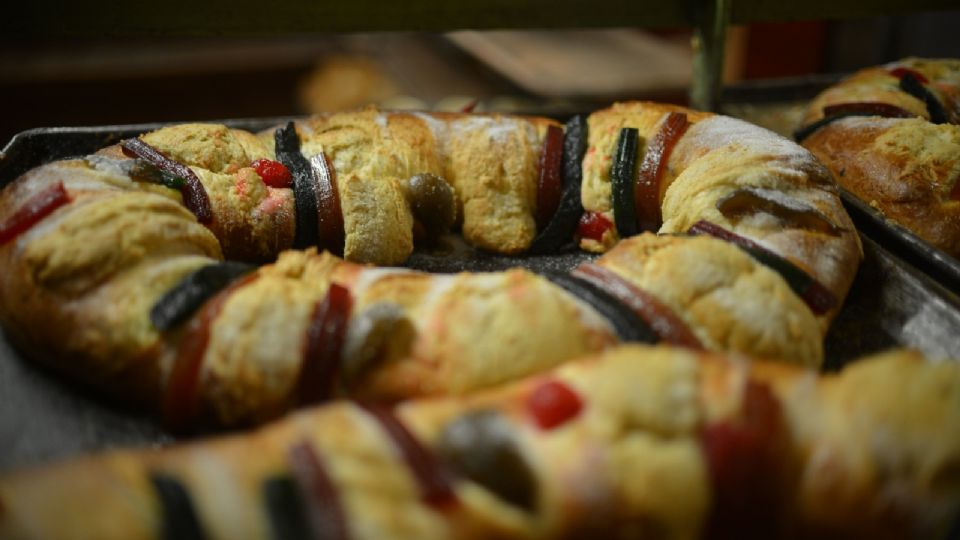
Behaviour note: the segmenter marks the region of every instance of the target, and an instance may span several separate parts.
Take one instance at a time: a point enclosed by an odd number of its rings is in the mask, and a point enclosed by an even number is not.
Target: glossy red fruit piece
[[[768,385],[748,380],[745,388],[739,415],[704,426],[700,436],[701,445],[706,458],[713,495],[713,504],[706,530],[706,538],[771,538],[776,536],[781,518],[776,509],[785,507],[781,502],[785,438],[782,410],[778,399]]]
[[[556,380],[551,380],[541,384],[531,392],[527,400],[527,406],[536,424],[542,429],[548,430],[560,426],[578,415],[583,407],[582,401],[577,393],[563,382]]]
[[[70,202],[70,198],[62,182],[58,182],[40,191],[32,196],[11,216],[0,224],[0,246],[14,239],[60,207]]]
[[[577,234],[582,238],[587,238],[600,242],[605,232],[613,228],[613,223],[601,213],[588,211],[583,214],[578,224]]]
[[[685,132],[689,124],[687,114],[678,112],[670,112],[665,118],[657,132],[649,143],[639,170],[634,195],[638,227],[642,231],[656,232],[660,228],[662,221],[660,201],[661,181],[667,163],[674,147]]]
[[[254,169],[264,182],[267,185],[274,188],[289,188],[292,183],[292,175],[287,167],[279,162],[267,159],[257,159],[249,165]]]
[[[563,129],[555,124],[548,127],[539,160],[539,166],[536,215],[537,230],[541,231],[546,227],[559,207],[562,191],[562,176],[561,172],[563,147]]]
[[[689,327],[674,311],[652,294],[638,287],[607,268],[589,262],[580,265],[572,272],[574,276],[584,279],[602,288],[637,313],[664,342],[697,350],[704,350],[703,346]]]
[[[908,74],[912,76],[920,82],[920,83],[925,84],[930,83],[926,76],[915,70],[909,68],[903,67],[899,67],[891,70],[889,72],[890,75],[899,79]]]
[[[329,540],[345,540],[349,537],[345,514],[337,491],[322,457],[307,439],[289,448],[287,459],[293,477],[305,506],[308,521],[316,539]]]
[[[199,313],[194,316],[187,327],[183,338],[178,348],[175,361],[165,387],[161,407],[164,424],[170,430],[177,433],[186,431],[198,413],[200,377],[203,363],[210,337],[211,326],[221,313],[226,302],[236,290],[257,278],[258,274],[252,273],[237,280],[206,303]]]
[[[453,478],[450,472],[437,458],[433,453],[420,442],[393,411],[386,407],[362,404],[360,406],[378,422],[400,453],[420,487],[422,501],[436,508],[440,508],[457,503],[458,499],[453,487]]]
[[[470,102],[463,106],[460,110],[461,113],[472,113],[479,104],[479,99],[474,97]]]
[[[348,289],[336,283],[332,283],[324,297],[316,304],[313,310],[307,332],[299,383],[299,397],[301,405],[316,403],[330,399],[342,359],[342,351],[353,301]]]
[[[889,118],[910,118],[918,116],[898,106],[880,102],[847,102],[824,106],[823,113],[825,117],[848,115],[868,115],[879,116]]]
[[[784,257],[764,247],[752,240],[725,229],[711,222],[704,220],[700,220],[688,229],[688,234],[707,235],[734,244],[742,249],[755,260],[780,274],[789,286],[811,309],[814,314],[821,315],[834,308],[839,302],[830,290],[811,275]]]
[[[315,176],[316,180],[318,215],[318,234],[319,246],[339,255],[343,253],[345,238],[344,224],[337,182],[336,171],[327,156],[322,152],[310,158],[311,173]]]

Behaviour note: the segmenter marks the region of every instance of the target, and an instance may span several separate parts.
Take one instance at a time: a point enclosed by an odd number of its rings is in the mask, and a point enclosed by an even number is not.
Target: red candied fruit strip
[[[593,263],[584,263],[574,269],[573,274],[595,284],[614,296],[637,313],[664,342],[697,350],[704,350],[699,340],[684,321],[670,308],[654,296],[608,269]]]
[[[732,538],[773,538],[779,533],[781,500],[783,491],[781,484],[785,434],[782,411],[779,401],[768,385],[749,380],[745,386],[740,415],[705,426],[700,435],[700,440],[707,462],[713,494],[713,504],[706,530],[707,539]]]
[[[909,68],[903,67],[898,67],[889,71],[890,75],[899,79],[903,78],[904,76],[909,75],[913,77],[918,81],[923,84],[929,84],[929,79],[921,73],[915,70]]]
[[[474,97],[470,102],[463,106],[460,110],[461,113],[472,113],[479,104],[479,99]]]
[[[62,182],[58,182],[33,195],[11,216],[0,224],[0,245],[7,243],[28,230],[40,221],[71,200]]]
[[[165,156],[152,146],[137,137],[121,141],[121,149],[126,155],[143,159],[158,168],[183,179],[184,183],[180,189],[184,199],[184,204],[196,217],[199,222],[205,224],[210,223],[213,219],[213,214],[208,196],[202,184],[196,174],[188,167]]]
[[[556,125],[550,125],[547,130],[538,165],[539,166],[536,215],[537,230],[543,230],[556,212],[561,200],[562,187],[561,161],[563,149],[563,131],[561,127]]]
[[[275,188],[290,188],[292,181],[292,175],[287,167],[282,164],[282,163],[264,158],[253,161],[250,165],[262,179],[266,185]]]
[[[345,540],[349,539],[346,517],[335,486],[330,477],[323,459],[310,442],[305,440],[290,448],[288,452],[288,463],[307,510],[307,517],[315,539],[323,540]]]
[[[348,289],[336,283],[332,283],[324,297],[314,306],[307,331],[299,383],[299,398],[301,406],[328,400],[332,394],[335,380],[339,372],[347,326],[352,307],[352,298]]]
[[[541,429],[548,430],[555,428],[567,422],[577,416],[583,408],[582,400],[577,393],[566,384],[557,380],[551,380],[538,385],[527,398],[527,407],[536,423]]]
[[[719,226],[706,220],[700,220],[688,229],[688,233],[711,236],[733,244],[744,250],[757,261],[771,268],[780,274],[795,293],[809,306],[815,315],[822,315],[837,305],[838,300],[828,288],[789,260],[751,240]]]
[[[581,237],[591,239],[600,242],[605,232],[613,228],[613,223],[601,213],[588,211],[583,214],[578,224],[577,235]]]
[[[211,326],[221,313],[226,302],[235,291],[256,279],[257,273],[251,273],[237,280],[212,298],[190,322],[177,351],[176,358],[165,388],[161,408],[165,426],[173,432],[184,432],[198,413],[200,375],[204,357],[209,343]]]
[[[960,174],[954,179],[954,183],[950,194],[950,198],[955,201],[960,201]]]
[[[891,118],[910,118],[918,116],[898,106],[880,102],[848,102],[824,106],[823,113],[825,117],[849,115],[870,115]]]
[[[419,485],[422,500],[435,508],[442,508],[459,502],[453,487],[453,475],[436,457],[430,450],[423,446],[396,415],[389,408],[364,404],[359,405],[377,421],[395,445]]]
[[[660,202],[660,185],[664,170],[674,147],[690,125],[686,113],[676,112],[670,112],[662,123],[658,131],[648,145],[639,169],[634,196],[638,227],[643,231],[656,231],[660,228],[662,221]]]
[[[310,159],[311,173],[315,175],[317,188],[319,245],[324,248],[338,255],[343,253],[345,238],[344,222],[337,184],[336,172],[325,153],[321,152]]]

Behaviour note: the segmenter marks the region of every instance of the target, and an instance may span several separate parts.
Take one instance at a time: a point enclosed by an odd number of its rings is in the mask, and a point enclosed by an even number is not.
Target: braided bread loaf
[[[296,404],[344,393],[387,401],[443,393],[461,393],[532,373],[623,340],[665,340],[707,350],[731,351],[815,366],[823,362],[822,339],[852,281],[860,254],[857,236],[837,197],[828,172],[798,146],[750,124],[662,105],[634,102],[591,114],[587,155],[582,164],[584,208],[623,221],[601,202],[609,174],[598,162],[613,151],[612,132],[628,126],[653,139],[660,120],[686,114],[691,124],[664,161],[662,219],[664,236],[642,235],[625,241],[574,277],[554,276],[557,284],[522,270],[482,275],[437,276],[365,267],[310,250],[286,252],[278,259],[173,319],[156,318],[157,306],[192,295],[190,287],[219,259],[267,260],[304,239],[300,188],[270,185],[251,163],[287,156],[311,157],[338,194],[343,233],[340,245],[325,245],[356,261],[397,262],[409,255],[417,214],[403,180],[425,172],[451,186],[464,236],[477,245],[510,253],[527,248],[535,236],[537,157],[556,122],[518,117],[384,113],[370,110],[319,117],[260,137],[221,126],[189,124],[165,128],[86,158],[51,163],[28,172],[0,193],[0,224],[21,223],[24,215],[37,218],[0,244],[0,320],[18,346],[35,357],[92,384],[162,409],[174,426],[200,419],[218,424],[260,422]],[[149,160],[178,164],[187,180],[178,190],[158,185],[142,167]],[[605,306],[611,295],[626,301],[635,317]],[[607,249],[619,234],[611,228],[592,246]],[[686,232],[707,232],[727,240],[679,235]],[[30,210],[48,199],[59,202],[31,215]],[[644,322],[653,328],[642,336],[635,332]],[[299,145],[293,153],[286,146],[291,135]]]
[[[820,94],[810,104],[802,120],[803,128],[797,131],[798,140],[832,170],[840,185],[881,212],[885,216],[909,229],[934,246],[955,257],[960,257],[960,108],[960,60],[931,60],[910,58],[898,62],[861,70]]]
[[[328,538],[472,538],[649,537],[661,539],[738,538],[930,539],[943,537],[960,504],[956,469],[960,456],[960,363],[928,363],[910,353],[896,352],[858,362],[838,374],[820,376],[805,370],[665,347],[630,347],[615,349],[565,365],[555,371],[468,397],[414,400],[390,410],[341,402],[301,412],[256,432],[162,450],[114,452],[0,477],[0,538]]]

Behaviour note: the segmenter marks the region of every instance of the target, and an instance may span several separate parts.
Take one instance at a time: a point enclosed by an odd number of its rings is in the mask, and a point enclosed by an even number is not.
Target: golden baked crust
[[[0,194],[0,216],[12,216],[33,194],[61,182],[72,200],[0,250],[4,297],[0,302],[0,317],[14,340],[27,350],[79,378],[151,404],[183,401],[181,394],[196,393],[198,422],[231,425],[260,423],[298,404],[313,314],[335,284],[346,289],[354,306],[346,319],[342,364],[331,382],[333,394],[391,401],[417,396],[466,393],[547,369],[579,355],[599,351],[617,342],[616,324],[563,288],[527,271],[435,276],[403,270],[366,267],[311,250],[287,252],[223,296],[162,333],[152,326],[150,309],[187,274],[225,258],[269,256],[292,243],[294,223],[292,189],[268,187],[250,163],[276,155],[268,131],[258,136],[216,125],[184,123],[144,135],[143,140],[194,171],[210,198],[214,218],[209,228],[199,224],[176,190],[131,178],[131,162],[115,145],[87,158],[47,164],[24,175]],[[533,234],[537,156],[551,120],[493,115],[386,113],[372,109],[319,116],[297,124],[305,157],[325,153],[336,169],[346,229],[345,258],[376,261],[405,259],[412,248],[412,214],[401,184],[414,174],[429,173],[448,179],[460,200],[463,232],[473,243],[503,251],[526,248]],[[828,172],[797,146],[732,119],[690,112],[694,123],[673,151],[664,199],[665,232],[683,232],[699,219],[709,219],[792,259],[843,299],[857,263],[856,239],[830,188]],[[622,242],[597,262],[657,298],[690,328],[702,348],[817,366],[823,361],[822,340],[833,312],[817,318],[782,279],[733,246],[714,239],[643,235]],[[827,231],[785,225],[775,216],[730,217],[716,210],[717,198],[746,185],[798,201],[835,227]],[[672,107],[642,103],[621,105],[594,115],[596,125],[639,122],[651,130]],[[179,373],[197,373],[196,383],[184,383]],[[584,161],[584,170],[597,172],[596,163]]]
[[[855,102],[873,102],[886,103],[900,107],[921,118],[930,120],[930,113],[923,101],[901,90],[899,86],[899,78],[892,73],[896,69],[905,68],[918,73],[927,78],[930,83],[927,87],[943,105],[948,115],[948,121],[953,124],[960,123],[960,59],[930,59],[911,57],[884,65],[866,68],[856,72],[837,84],[825,90],[813,99],[805,112],[801,125],[807,125],[824,116],[823,110],[825,106]]]
[[[796,264],[823,284],[840,300],[846,296],[862,254],[855,228],[843,208],[830,172],[800,146],[769,131],[732,118],[694,111],[680,107],[646,102],[619,103],[589,115],[589,145],[583,164],[584,175],[582,197],[585,209],[612,217],[610,182],[610,165],[621,127],[637,128],[643,145],[655,134],[668,113],[684,112],[691,124],[673,149],[665,166],[660,188],[662,226],[658,233],[683,233],[700,220],[706,220],[754,241]],[[815,227],[792,222],[771,211],[758,207],[744,214],[726,215],[719,208],[721,201],[743,190],[752,190],[816,216]],[[836,309],[822,317],[821,324],[826,328]],[[608,245],[591,247],[602,251],[610,248],[612,241]]]
[[[268,187],[251,166],[256,159],[275,159],[273,153],[254,134],[214,124],[180,124],[163,128],[143,135],[142,139],[168,157],[191,168],[198,176],[209,198],[215,218],[210,227],[218,239],[227,258],[260,261],[271,260],[279,251],[292,245],[295,227],[293,194],[291,189]]]
[[[537,178],[537,164],[547,127],[558,123],[545,118],[446,113],[435,115],[443,124],[431,121],[431,117],[421,116],[428,124],[436,139],[443,141],[441,151],[444,158],[446,176],[457,193],[464,237],[470,242],[482,248],[506,253],[518,253],[527,249],[537,232],[533,217],[536,206]]]
[[[735,246],[723,241],[707,237],[686,238],[654,235],[646,233],[622,241],[612,250],[599,259],[598,264],[612,270],[664,303],[688,325],[707,350],[742,352],[756,358],[776,359],[818,368],[823,362],[823,332],[816,317],[776,273],[758,263]]]
[[[0,194],[0,214],[10,215],[23,199],[61,181],[74,200],[13,241],[0,246],[0,266],[4,269],[0,287],[0,317],[10,339],[34,357],[112,393],[122,393],[139,400],[154,401],[158,391],[156,355],[160,335],[147,318],[154,301],[188,273],[221,257],[218,241],[176,199],[153,192],[124,176],[90,167],[85,161],[75,160],[46,165],[30,172]]]
[[[960,363],[929,363],[909,352],[899,351],[860,361],[838,373],[819,376],[810,371],[664,347],[630,346],[574,361],[548,373],[470,396],[410,401],[395,408],[395,415],[423,447],[448,467],[459,468],[456,456],[472,455],[483,463],[485,453],[506,441],[533,502],[528,507],[474,476],[451,476],[450,485],[456,502],[431,507],[396,444],[371,414],[352,403],[342,402],[298,413],[254,433],[188,444],[164,450],[121,451],[0,476],[0,536],[7,538],[157,538],[176,516],[168,516],[150,478],[159,474],[178,484],[200,527],[209,537],[268,538],[276,534],[266,485],[279,479],[298,480],[289,460],[293,446],[309,443],[321,460],[350,538],[490,538],[621,537],[633,533],[671,540],[753,533],[765,538],[936,538],[943,534],[960,506],[960,489],[954,477],[960,446]],[[549,385],[563,385],[581,405],[552,427],[543,427],[530,396]],[[451,454],[452,428],[475,429],[481,419],[496,430]],[[737,484],[737,463],[748,463],[762,475],[742,478],[766,487]],[[747,507],[739,510],[722,499],[732,489],[742,490]],[[475,470],[497,473],[500,462],[488,462]]]
[[[859,102],[876,102],[901,107],[918,118],[849,117],[833,121],[815,131],[801,142],[833,171],[840,185],[881,212],[886,217],[904,226],[934,246],[955,257],[960,257],[960,201],[950,198],[960,176],[960,60],[931,60],[911,58],[901,61],[860,71],[817,96],[807,108],[802,126],[823,118],[825,106]],[[891,71],[899,68],[909,68],[930,80],[925,86],[942,105],[947,115],[948,123],[936,124],[930,122],[930,112],[924,102],[900,89],[899,80]]]
[[[617,103],[610,107],[593,113],[588,118],[588,129],[589,135],[588,148],[583,163],[583,180],[582,199],[585,210],[612,213],[610,179],[610,171],[615,147],[621,129],[627,127],[637,128],[644,145],[656,131],[664,115],[671,112],[679,112],[686,113],[691,124],[713,115],[679,106],[649,102]],[[668,162],[661,187],[663,192],[679,171]]]
[[[297,125],[303,139],[302,153],[309,156],[324,151],[333,162],[337,172],[347,231],[345,255],[349,260],[382,264],[400,264],[412,250],[412,219],[399,184],[415,174],[430,173],[445,179],[455,190],[461,231],[467,241],[481,248],[502,253],[518,253],[528,248],[536,233],[533,217],[536,202],[537,164],[547,126],[557,123],[544,118],[450,113],[387,113],[369,107],[361,111],[319,115]]]
[[[207,414],[217,424],[257,423],[290,408],[296,402],[305,336],[313,305],[322,300],[332,282],[348,288],[354,301],[347,341],[336,392],[360,399],[395,401],[428,395],[464,394],[548,369],[579,355],[602,350],[619,341],[610,324],[591,307],[543,277],[521,270],[492,273],[432,275],[399,268],[372,268],[344,262],[327,254],[291,251],[283,253],[276,264],[262,267],[253,281],[234,292],[215,321],[203,360],[202,395]],[[662,301],[693,330],[705,350],[728,351],[812,367],[822,365],[825,328],[778,275],[726,242],[706,237],[671,237],[646,234],[626,240],[596,261]],[[176,359],[177,348],[173,340],[163,363],[166,374]]]

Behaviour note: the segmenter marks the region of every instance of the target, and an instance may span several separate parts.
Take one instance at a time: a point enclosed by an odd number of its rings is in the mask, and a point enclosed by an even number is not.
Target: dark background
[[[392,91],[417,98],[430,106],[448,95],[489,96],[515,96],[521,103],[548,104],[548,99],[528,93],[439,34],[407,34],[385,33],[249,39],[226,38],[122,39],[0,42],[0,102],[3,112],[0,124],[0,144],[5,144],[16,132],[35,127],[66,126],[276,116],[308,113],[315,109],[300,96],[306,79],[329,57],[367,58],[377,65],[393,84]],[[840,21],[817,21],[755,24],[731,30],[728,61],[736,67],[728,78],[732,82],[843,72],[908,56],[960,57],[960,12],[951,12]],[[669,95],[631,96],[683,101],[686,93],[679,91]],[[674,40],[687,40],[688,32],[657,32]],[[584,103],[584,110],[596,103]]]

